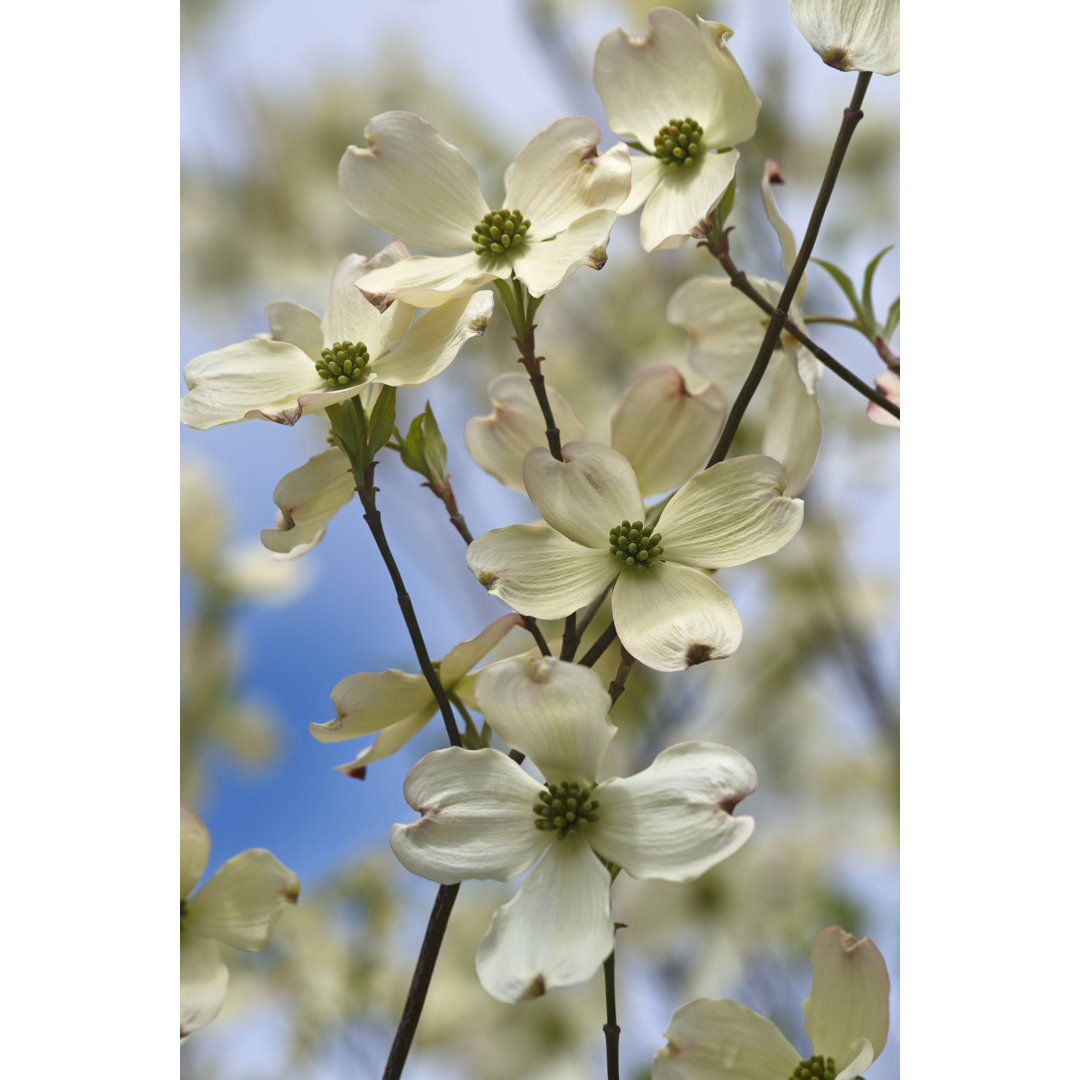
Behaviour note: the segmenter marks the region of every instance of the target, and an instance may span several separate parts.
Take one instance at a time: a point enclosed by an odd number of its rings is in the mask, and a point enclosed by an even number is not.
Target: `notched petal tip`
[[[355,286],[362,294],[380,313],[385,312],[390,305],[394,300],[394,296],[384,293],[377,293],[363,290],[357,282]]]
[[[363,781],[366,777],[367,765],[361,765],[349,764],[336,766],[333,768],[347,777]]]
[[[692,667],[716,659],[724,659],[731,654],[705,643],[693,643],[686,649],[685,658],[687,667]]]
[[[543,975],[539,973],[532,979],[522,996],[522,1000],[534,1000],[544,995],[546,991],[546,984]]]
[[[260,409],[251,409],[244,414],[243,419],[250,419],[261,418],[273,421],[282,425],[291,426],[295,425],[302,415],[302,407],[297,404],[285,408],[275,413],[269,413]]]
[[[489,317],[486,315],[481,315],[472,320],[468,325],[469,331],[476,336],[483,336],[489,324]]]
[[[712,231],[712,222],[707,218],[702,218],[691,228],[688,235],[691,239],[706,240],[710,237]]]
[[[767,159],[765,166],[765,179],[770,184],[780,184],[785,182],[780,170],[778,163],[771,159]]]
[[[601,246],[596,246],[587,253],[586,260],[587,264],[593,269],[598,270],[602,269],[606,264],[608,258],[606,248]]]

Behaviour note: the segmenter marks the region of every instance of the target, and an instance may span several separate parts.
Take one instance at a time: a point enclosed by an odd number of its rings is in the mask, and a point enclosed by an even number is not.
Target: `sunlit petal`
[[[697,164],[681,173],[666,166],[666,175],[644,204],[640,224],[640,239],[645,251],[665,250],[681,246],[704,220],[707,232],[707,218],[722,196],[725,189],[734,177],[739,154],[736,149],[722,154],[705,154]]]
[[[218,945],[197,934],[182,929],[180,935],[180,1036],[183,1037],[213,1020],[223,1005],[228,985],[228,971],[222,959]]]
[[[307,552],[321,540],[328,522],[355,495],[355,482],[346,456],[335,446],[314,456],[304,465],[284,476],[274,489],[274,502],[279,507],[278,523],[274,528],[262,530],[261,539],[264,546],[275,553],[296,557]]]

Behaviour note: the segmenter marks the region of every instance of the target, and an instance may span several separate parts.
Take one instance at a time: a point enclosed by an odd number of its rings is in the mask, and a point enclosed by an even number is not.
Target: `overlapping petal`
[[[704,463],[718,438],[724,422],[726,407],[722,391],[710,383],[691,394],[681,373],[673,365],[657,364],[646,369],[631,382],[616,402],[611,415],[611,446],[629,461],[634,468],[641,493],[646,495],[658,494],[681,485]]]
[[[273,340],[290,343],[301,349],[313,362],[319,358],[324,344],[322,322],[316,313],[307,308],[289,301],[273,301],[267,307],[266,312]]]
[[[214,1019],[222,1007],[227,991],[229,976],[218,946],[213,942],[199,935],[182,929],[180,933],[180,1034],[181,1038]]]
[[[603,133],[594,120],[578,116],[557,120],[532,139],[507,169],[504,177],[506,194],[505,206],[511,209],[520,208],[531,222],[530,234],[538,240],[543,240],[565,230],[580,218],[598,209],[616,210],[629,191],[629,154],[625,144],[620,144],[602,154],[596,153]]]
[[[773,553],[785,545],[800,529],[803,516],[803,502],[783,496],[786,482],[783,469],[778,462],[762,455],[752,455],[719,462],[691,479],[674,495],[661,514],[655,530],[662,534],[665,559],[701,568],[713,568],[735,566]]]
[[[520,616],[510,613],[493,621],[472,638],[453,647],[442,660],[439,668],[440,680],[447,689],[454,689],[473,667],[491,652],[512,629],[523,624]]]
[[[837,925],[819,932],[809,955],[814,975],[811,992],[803,1004],[806,1030],[816,1054],[833,1057],[838,1070],[843,1070],[858,1057],[861,1061],[866,1049],[859,1044],[860,1039],[868,1040],[872,1048],[870,1059],[858,1067],[863,1068],[879,1056],[887,1040],[889,1025],[888,1001],[890,985],[885,962],[875,944],[869,938],[857,939]]]
[[[751,763],[738,752],[715,743],[692,742],[679,744],[660,753],[649,767],[632,777],[610,779],[597,786],[592,796],[599,804],[599,820],[589,826],[587,836],[595,851],[636,878],[652,878],[680,882],[692,881],[725,858],[737,851],[753,833],[753,818],[731,815],[736,804],[756,789],[757,775]]]
[[[666,1034],[669,1044],[655,1054],[652,1076],[654,1080],[787,1080],[801,1061],[800,1055],[771,1021],[734,1001],[699,999],[677,1008]]]
[[[725,189],[734,177],[739,154],[736,149],[720,154],[705,154],[697,164],[678,174],[668,167],[659,184],[645,202],[640,221],[640,241],[647,252],[677,248],[698,231],[698,224],[706,220],[721,198]]]
[[[533,296],[541,296],[557,287],[575,270],[586,265],[593,269],[602,269],[607,260],[606,248],[611,228],[616,215],[613,210],[596,210],[576,220],[553,239],[540,242],[526,242],[522,251],[513,257],[513,270]]]
[[[524,484],[531,500],[546,521],[565,536],[589,548],[608,550],[610,530],[625,519],[632,521],[644,519],[645,510],[633,466],[618,452],[600,443],[581,441],[567,443],[562,447],[563,461],[557,461],[546,447],[536,447],[525,456],[523,467]]]
[[[366,149],[350,145],[339,164],[339,183],[344,198],[354,210],[380,230],[402,239],[411,247],[439,251],[472,248],[471,234],[475,225],[489,210],[474,169],[457,148],[444,140],[433,126],[411,112],[394,111],[374,116],[365,129]]]
[[[593,669],[563,662],[550,657],[508,660],[488,667],[477,679],[476,693],[478,704],[487,722],[512,747],[524,753],[538,768],[549,782],[576,780],[590,783],[595,779],[599,764],[616,730],[607,718],[611,702],[603,682]]]
[[[539,618],[562,618],[588,604],[602,593],[618,571],[608,551],[583,547],[546,525],[538,526],[514,526],[490,531],[475,539],[466,552],[467,565],[487,591],[497,596],[516,611]]]
[[[489,929],[479,944],[476,962],[477,974],[484,989],[497,1000],[509,1003],[535,998],[554,988],[582,982],[595,974],[614,946],[614,933],[610,913],[610,875],[585,842],[572,834],[562,841],[554,841],[512,899],[496,911]]]
[[[327,522],[350,501],[355,491],[355,483],[347,458],[339,448],[332,447],[312,457],[301,467],[288,473],[275,487],[274,500],[279,509],[278,522],[274,528],[261,530],[261,539],[264,546],[275,553],[296,557],[307,552],[323,538]]]
[[[210,850],[210,840],[208,831],[199,817],[192,808],[181,802],[180,807],[180,898],[184,899],[192,892],[204,873]]]
[[[617,578],[612,594],[612,614],[622,645],[636,658],[655,670],[672,671],[729,655],[737,649],[742,637],[742,623],[734,604],[718,585],[701,571],[674,563],[660,562],[648,570],[625,572]]]
[[[521,466],[526,453],[534,447],[546,445],[546,425],[537,403],[528,375],[516,372],[499,375],[489,383],[488,390],[496,411],[484,417],[472,417],[465,426],[465,445],[475,463],[506,486],[525,492]],[[565,398],[548,382],[546,386],[549,403],[562,439],[568,442],[585,438],[585,428]]]
[[[509,262],[495,263],[480,258],[473,250],[463,254],[448,256],[416,255],[388,267],[369,272],[357,281],[357,290],[380,311],[385,311],[396,298],[415,307],[435,307],[449,300],[468,295],[497,278],[509,278],[513,268]]]
[[[404,787],[405,799],[422,817],[406,825],[394,824],[389,838],[394,853],[409,871],[444,885],[472,878],[508,880],[532,864],[552,839],[535,827],[533,808],[542,786],[505,755],[493,749],[471,751],[453,747],[428,753],[407,774]]]
[[[434,714],[436,707],[433,695],[425,677],[421,674],[409,674],[397,669],[391,669],[380,673],[361,672],[343,679],[331,690],[331,699],[337,710],[338,716],[329,722],[309,724],[310,733],[321,742],[336,742],[370,734],[422,713],[424,722]]]
[[[372,358],[380,357],[394,346],[408,330],[415,308],[404,302],[395,306],[383,316],[357,291],[356,282],[361,276],[377,268],[390,268],[410,255],[404,245],[395,240],[371,260],[356,254],[347,255],[339,264],[332,278],[326,311],[322,321],[322,341],[318,349],[339,342],[363,342]]]
[[[296,875],[265,849],[249,849],[228,860],[187,904],[185,924],[188,929],[238,949],[256,951],[268,947],[272,929],[287,904],[294,904],[299,897],[300,883]]]
[[[436,710],[433,702],[431,709],[422,710],[396,722],[390,723],[378,733],[373,743],[360,751],[352,761],[335,766],[335,770],[349,776],[363,778],[365,769],[373,763],[390,757],[421,731],[428,723]]]
[[[786,477],[785,497],[794,498],[803,490],[817,457],[822,435],[819,400],[816,394],[808,393],[789,357],[781,355],[772,359],[767,401],[766,425],[762,445],[763,453],[781,463]]]

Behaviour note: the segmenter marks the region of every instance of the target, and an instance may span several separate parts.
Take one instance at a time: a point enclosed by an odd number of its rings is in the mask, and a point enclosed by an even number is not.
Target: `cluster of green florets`
[[[612,528],[609,535],[610,553],[626,566],[641,569],[650,568],[658,561],[663,552],[660,534],[653,534],[653,526],[646,526],[640,521],[631,522],[625,519],[620,525]]]
[[[342,387],[363,383],[366,368],[370,358],[367,348],[363,343],[336,342],[331,346],[323,349],[319,360],[315,362],[317,371],[321,378]]]
[[[655,150],[653,154],[665,164],[679,166],[691,166],[705,149],[702,142],[704,128],[690,117],[680,120],[672,118],[654,138]]]
[[[808,1059],[800,1062],[791,1075],[790,1080],[835,1080],[837,1070],[833,1058],[820,1055],[814,1055]],[[855,1080],[862,1080],[861,1076]]]
[[[589,798],[591,790],[576,781],[564,781],[557,785],[546,783],[546,790],[540,791],[538,803],[534,805],[533,811],[537,816],[534,823],[537,829],[542,831],[557,830],[558,839],[563,839],[572,831],[580,825],[597,821],[598,802]]]
[[[487,213],[481,222],[476,225],[471,239],[477,244],[475,254],[498,256],[521,245],[531,223],[528,219],[524,219],[520,210],[512,210],[501,209]]]

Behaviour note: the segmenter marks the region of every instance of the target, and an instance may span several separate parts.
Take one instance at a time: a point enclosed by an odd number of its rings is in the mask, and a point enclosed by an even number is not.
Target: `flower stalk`
[[[753,366],[732,408],[708,465],[713,465],[723,460],[730,449],[742,418],[763,377],[786,322],[789,308],[811,255],[848,146],[857,124],[863,115],[861,107],[871,76],[870,72],[860,72],[850,104],[845,110],[839,132],[802,242],[776,308],[773,312]]]

